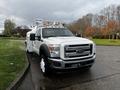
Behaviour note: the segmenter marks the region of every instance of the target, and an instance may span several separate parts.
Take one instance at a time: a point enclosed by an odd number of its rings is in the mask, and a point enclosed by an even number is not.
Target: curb
[[[24,79],[30,67],[30,62],[29,64],[27,53],[26,54],[26,64],[24,68],[17,77],[9,86],[6,90],[17,90],[17,89],[20,85]]]

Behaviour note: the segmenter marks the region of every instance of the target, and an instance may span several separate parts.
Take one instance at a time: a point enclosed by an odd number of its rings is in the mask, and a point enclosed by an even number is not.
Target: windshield
[[[42,30],[42,34],[43,38],[54,37],[60,37],[63,36],[61,37],[73,36],[72,32],[67,29],[63,28],[45,28]]]

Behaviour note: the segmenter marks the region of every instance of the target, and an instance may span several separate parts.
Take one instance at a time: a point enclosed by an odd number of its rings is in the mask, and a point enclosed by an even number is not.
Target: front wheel
[[[41,72],[42,70],[43,75],[48,75],[49,71],[49,69],[50,69],[48,64],[47,61],[47,57],[44,56],[46,55],[41,55],[40,66]]]

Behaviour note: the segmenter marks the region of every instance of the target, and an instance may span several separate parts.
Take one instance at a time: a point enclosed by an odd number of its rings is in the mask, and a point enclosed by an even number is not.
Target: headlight
[[[60,57],[60,45],[58,44],[49,44],[48,46],[51,58],[52,57]]]
[[[96,53],[96,44],[94,42],[93,46],[94,50],[94,53]]]

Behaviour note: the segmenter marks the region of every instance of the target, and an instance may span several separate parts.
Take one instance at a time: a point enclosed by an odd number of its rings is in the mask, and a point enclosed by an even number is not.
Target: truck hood
[[[52,37],[45,39],[46,42],[52,44],[63,44],[61,43],[68,44],[83,44],[94,43],[90,40],[85,38],[75,37]]]

